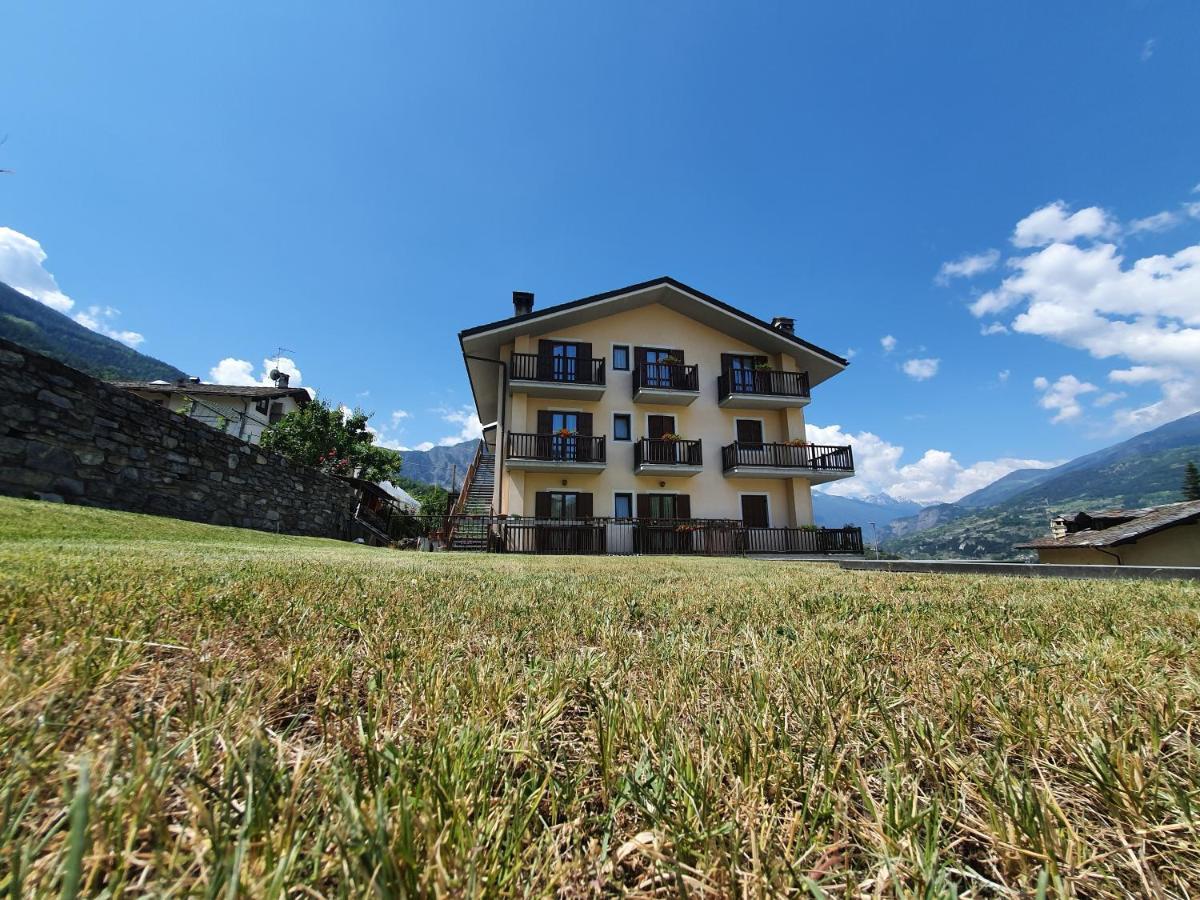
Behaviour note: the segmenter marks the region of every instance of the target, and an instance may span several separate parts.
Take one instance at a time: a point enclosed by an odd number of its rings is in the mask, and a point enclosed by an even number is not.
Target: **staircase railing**
[[[443,539],[448,546],[452,543],[457,522],[464,513],[474,479],[484,454],[485,442],[482,438],[478,443],[476,452],[465,475],[459,494],[450,511],[447,530]],[[491,507],[489,503],[489,516],[491,512]]]

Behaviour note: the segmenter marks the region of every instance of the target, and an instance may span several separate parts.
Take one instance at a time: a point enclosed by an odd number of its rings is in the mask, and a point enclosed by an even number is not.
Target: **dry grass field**
[[[548,558],[404,553],[0,498],[0,893],[7,896],[388,896],[421,895],[1193,896],[1200,892],[1200,593],[1196,585],[893,575],[740,559]]]

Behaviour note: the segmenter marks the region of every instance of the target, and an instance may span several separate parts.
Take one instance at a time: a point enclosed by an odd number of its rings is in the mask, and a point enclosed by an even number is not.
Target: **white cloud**
[[[1171,380],[1180,377],[1179,370],[1164,366],[1135,366],[1130,368],[1110,371],[1107,377],[1113,381],[1124,384],[1135,385]]]
[[[980,334],[984,336],[988,336],[1000,334],[1009,334],[1009,328],[1000,322],[992,322],[981,327]]]
[[[904,373],[915,380],[921,381],[933,378],[938,372],[940,362],[939,358],[915,358],[904,361],[901,368]]]
[[[990,249],[978,254],[966,255],[957,260],[943,263],[935,279],[938,284],[944,285],[949,283],[952,278],[959,277],[970,278],[991,270],[997,265],[1000,259],[1000,252],[996,249]]]
[[[1091,238],[1110,236],[1116,232],[1115,224],[1104,210],[1093,206],[1071,213],[1068,206],[1062,201],[1056,201],[1035,211],[1018,222],[1011,239],[1015,246],[1023,248],[1036,247],[1061,241],[1071,241],[1082,237]]]
[[[1170,211],[1163,211],[1153,215],[1133,220],[1129,223],[1126,229],[1127,233],[1134,235],[1147,232],[1154,233],[1164,232],[1177,225],[1180,220],[1178,214]]]
[[[847,360],[851,360],[858,355],[858,348],[847,348],[843,357]]]
[[[1042,408],[1056,412],[1051,423],[1058,423],[1078,418],[1082,411],[1082,407],[1078,399],[1081,395],[1097,391],[1096,385],[1080,380],[1073,375],[1068,374],[1060,377],[1052,383],[1044,377],[1040,376],[1034,379],[1033,386],[1043,394],[1038,402]]]
[[[79,324],[89,329],[124,343],[132,347],[136,347],[144,341],[144,336],[138,332],[116,328],[109,324],[120,315],[120,311],[111,307],[90,306],[84,311],[77,312],[72,318]]]
[[[1192,218],[1200,219],[1200,202],[1192,202],[1183,204],[1183,209],[1188,216]]]
[[[483,432],[482,425],[474,409],[470,407],[463,407],[457,410],[441,410],[442,421],[461,426],[457,433],[443,437],[436,443],[441,446],[449,446],[466,441],[481,438]]]
[[[1093,400],[1093,405],[1097,407],[1106,407],[1119,400],[1127,396],[1125,392],[1106,392]]]
[[[402,420],[410,417],[410,413],[404,410],[401,409],[395,410],[391,413],[391,423],[392,427],[398,426]]]
[[[429,450],[436,446],[433,442],[425,441],[427,442],[422,442],[416,445],[413,449],[424,452]]]
[[[1006,383],[1010,377],[1011,371],[1008,369],[1004,369],[999,372],[997,376],[999,383]]]
[[[248,361],[226,356],[209,370],[210,383],[241,386],[274,385],[269,373],[276,368],[289,375],[289,386],[296,387],[301,385],[302,375],[294,360],[284,357],[263,360],[260,375],[256,378],[253,373],[253,365]]]
[[[67,313],[74,305],[74,301],[60,290],[54,277],[44,266],[47,255],[38,241],[10,228],[0,226],[0,281],[36,300],[60,312]]]
[[[807,428],[808,439],[816,444],[852,445],[856,469],[855,478],[837,482],[824,490],[831,494],[852,497],[865,497],[882,492],[896,498],[924,503],[952,501],[983,487],[1018,468],[1048,468],[1060,463],[1028,459],[1006,458],[987,460],[964,466],[945,450],[929,449],[914,463],[900,464],[905,449],[870,432],[848,433],[836,425],[822,427],[809,424]]]
[[[1200,409],[1200,242],[1173,252],[1126,259],[1115,242],[1089,240],[1118,232],[1117,223],[1096,206],[1071,214],[1061,202],[1038,210],[1018,224],[1013,242],[1035,248],[1009,261],[1011,273],[969,305],[977,318],[1013,309],[1017,315],[1007,324],[1013,331],[1041,337],[1086,352],[1096,359],[1122,359],[1130,367],[1116,370],[1110,377],[1117,383],[1158,386],[1160,398],[1133,408],[1114,408],[1112,419],[1120,428],[1148,427]],[[1161,213],[1132,222],[1125,231],[1132,234],[1163,229],[1178,221],[1177,213]],[[1078,403],[1056,408],[1056,422],[1076,418]],[[990,324],[981,327],[984,333],[996,333]],[[1115,407],[1116,399],[1105,398]]]
[[[1156,38],[1150,38],[1143,43],[1140,55],[1140,59],[1143,63],[1147,62],[1153,57],[1155,50],[1156,42]]]
[[[897,339],[893,336],[889,334],[881,338],[880,341],[881,346],[885,353],[889,353],[893,351],[897,344]]]

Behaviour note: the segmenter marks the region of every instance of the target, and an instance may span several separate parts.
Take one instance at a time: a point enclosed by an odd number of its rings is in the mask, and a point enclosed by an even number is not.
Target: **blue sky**
[[[410,447],[471,434],[470,398],[454,334],[461,328],[507,315],[512,289],[533,290],[540,306],[667,274],[763,317],[793,315],[802,336],[854,359],[848,372],[818,389],[807,415],[815,437],[855,441],[861,476],[837,489],[945,500],[1024,461],[1065,459],[1200,407],[1200,6],[1191,3],[655,4],[145,3],[84,4],[49,1],[8,5],[0,41],[0,169],[0,276],[81,318],[193,373],[255,378],[277,346],[287,347],[305,383],[334,400],[371,409],[386,441]]]

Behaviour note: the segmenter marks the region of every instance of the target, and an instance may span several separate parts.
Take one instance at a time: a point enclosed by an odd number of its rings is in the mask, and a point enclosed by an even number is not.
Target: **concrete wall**
[[[1109,552],[1105,553],[1093,548],[1081,547],[1039,548],[1039,561],[1048,564],[1081,565],[1108,565],[1200,567],[1200,522],[1170,528],[1142,538],[1131,544],[1105,548]]]
[[[601,400],[595,402],[544,398],[515,393],[510,397],[508,429],[513,432],[536,432],[537,410],[592,412],[594,434],[607,436],[607,467],[599,474],[538,473],[509,470],[497,479],[498,509],[505,514],[532,515],[535,492],[553,489],[592,492],[595,516],[612,516],[615,492],[689,494],[693,518],[741,518],[740,494],[765,494],[768,498],[769,525],[776,527],[812,524],[811,484],[804,478],[728,478],[722,473],[721,448],[735,440],[735,421],[740,418],[762,419],[765,441],[778,442],[805,437],[804,411],[800,407],[783,410],[726,409],[718,405],[716,380],[720,370],[722,353],[767,355],[771,364],[781,371],[797,370],[791,356],[765,353],[761,349],[731,338],[717,330],[661,305],[653,304],[566,329],[526,335],[502,349],[502,358],[512,353],[536,353],[539,339],[591,342],[593,355],[606,358],[607,387]],[[612,347],[615,343],[631,347],[643,346],[683,349],[687,364],[700,364],[700,396],[689,406],[669,406],[634,403],[632,396],[632,371],[612,370]],[[647,415],[667,414],[676,416],[676,431],[688,439],[703,440],[703,472],[690,477],[634,475],[634,442],[647,435]],[[632,442],[612,441],[613,413],[630,413],[632,420]]]
[[[9,342],[0,340],[0,493],[25,498],[50,500],[176,517],[189,520],[311,536],[347,538],[357,503],[357,492],[345,482],[309,468],[293,465],[284,459]]]

